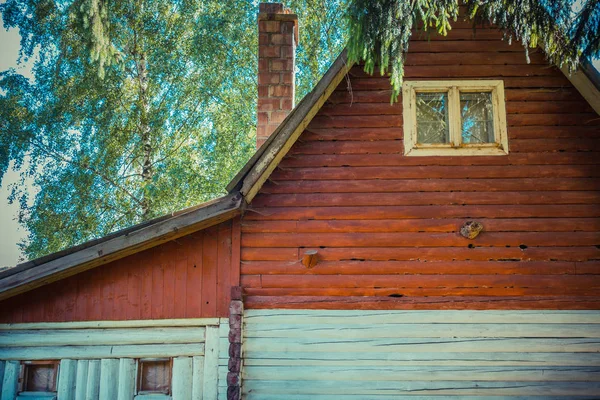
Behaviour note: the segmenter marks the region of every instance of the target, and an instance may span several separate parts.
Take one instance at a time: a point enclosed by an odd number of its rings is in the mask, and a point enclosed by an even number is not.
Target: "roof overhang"
[[[0,273],[0,300],[10,297],[122,258],[217,224],[230,219],[241,213],[245,204],[240,193],[233,193],[190,209],[183,210],[175,214],[164,216],[93,241],[44,257],[24,263]]]

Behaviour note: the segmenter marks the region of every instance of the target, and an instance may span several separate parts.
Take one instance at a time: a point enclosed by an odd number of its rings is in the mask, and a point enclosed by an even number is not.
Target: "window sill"
[[[501,156],[506,155],[509,153],[502,148],[497,146],[491,147],[440,147],[412,148],[405,152],[404,156]]]

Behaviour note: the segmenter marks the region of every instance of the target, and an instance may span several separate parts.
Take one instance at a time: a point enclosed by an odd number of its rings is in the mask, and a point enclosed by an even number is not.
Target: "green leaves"
[[[526,52],[528,48],[542,47],[552,63],[574,70],[582,59],[597,58],[600,54],[600,0],[587,0],[580,2],[569,0],[465,0],[466,15],[475,22],[496,24],[504,31],[506,40],[516,39],[522,42]],[[414,0],[410,1],[396,0],[352,0],[349,9],[349,59],[354,62],[363,62],[365,71],[372,74],[376,65],[381,75],[389,74],[393,91],[392,102],[396,101],[402,85],[404,54],[407,50],[411,32],[418,29],[432,30],[441,35],[447,35],[459,12],[459,0]]]
[[[23,39],[22,56],[29,57],[38,54],[34,67],[35,83],[12,71],[2,73],[0,79],[0,178],[13,160],[16,166],[27,165],[26,174],[34,176],[38,190],[34,199],[28,199],[28,189],[22,185],[16,188],[14,200],[21,201],[23,223],[31,234],[23,246],[26,257],[33,258],[59,250],[151,218],[203,202],[224,193],[224,187],[255,151],[257,46],[256,5],[244,0],[219,1],[85,0],[9,0],[0,6],[5,26],[19,28]],[[298,97],[306,94],[342,49],[345,42],[342,20],[345,6],[342,0],[297,0],[289,4],[300,16],[301,45],[298,50]]]

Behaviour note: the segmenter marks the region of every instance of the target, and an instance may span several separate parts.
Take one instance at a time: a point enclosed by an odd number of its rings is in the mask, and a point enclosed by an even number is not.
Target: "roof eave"
[[[13,296],[76,274],[178,238],[228,220],[240,214],[245,204],[240,193],[232,193],[188,211],[174,216],[158,218],[158,222],[141,224],[103,239],[69,249],[59,253],[59,257],[48,256],[22,264],[12,269],[4,271],[0,274],[0,301]]]

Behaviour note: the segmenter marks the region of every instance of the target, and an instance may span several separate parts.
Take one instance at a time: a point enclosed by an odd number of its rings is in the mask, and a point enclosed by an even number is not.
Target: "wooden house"
[[[531,50],[528,64],[521,44],[508,44],[493,26],[473,30],[470,22],[457,22],[446,37],[413,35],[405,65],[405,80],[401,101],[391,104],[388,78],[365,75],[360,65],[349,65],[343,52],[311,93],[293,107],[294,56],[298,20],[279,4],[261,4],[259,18],[258,151],[229,186],[226,197],[0,272],[0,400],[29,399],[284,399],[598,399],[600,390],[600,78],[589,65],[570,75],[548,64],[541,50]]]

